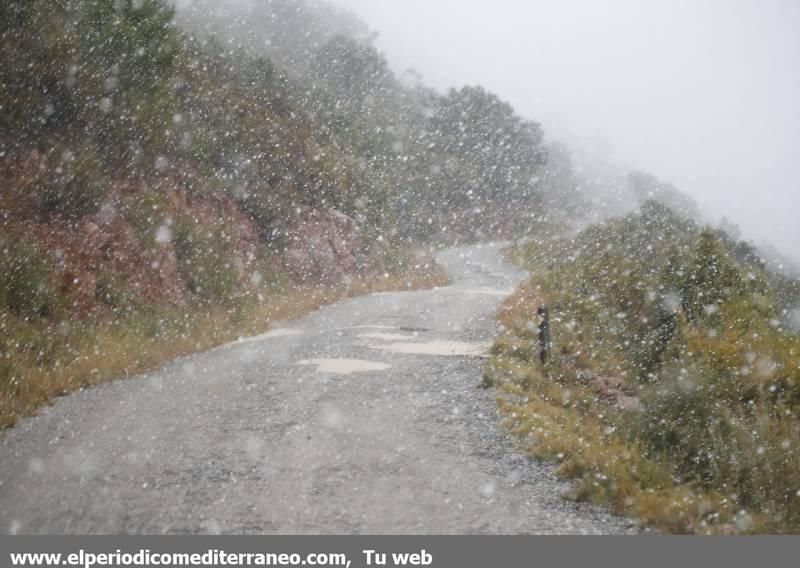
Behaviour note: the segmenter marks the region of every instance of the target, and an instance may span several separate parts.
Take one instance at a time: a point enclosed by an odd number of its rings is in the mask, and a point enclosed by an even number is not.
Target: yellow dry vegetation
[[[440,267],[430,261],[430,268],[410,274],[385,274],[353,279],[346,285],[331,288],[299,287],[272,292],[234,307],[206,306],[197,310],[170,308],[134,315],[104,324],[74,322],[38,332],[49,340],[51,335],[60,336],[43,363],[40,352],[23,349],[16,350],[4,364],[10,368],[10,377],[0,388],[0,428],[12,426],[20,417],[33,414],[39,407],[51,403],[54,398],[87,387],[112,380],[135,376],[157,368],[166,362],[180,356],[204,351],[239,338],[264,333],[273,322],[296,319],[325,305],[345,298],[377,292],[428,288],[447,284],[448,278]],[[9,328],[9,333],[20,336],[32,331],[18,321],[19,334]]]

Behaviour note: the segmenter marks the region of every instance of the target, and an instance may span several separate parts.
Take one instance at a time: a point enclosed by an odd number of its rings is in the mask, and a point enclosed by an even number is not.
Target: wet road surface
[[[496,245],[445,250],[438,257],[452,277],[452,286],[435,290],[376,294],[343,301],[273,329],[270,333],[174,361],[152,374],[93,388],[64,398],[0,436],[0,533],[447,533],[630,533],[629,522],[560,498],[566,487],[555,479],[552,466],[531,461],[513,451],[511,442],[499,427],[494,392],[478,389],[486,350],[496,330],[495,309],[525,275],[504,262]]]

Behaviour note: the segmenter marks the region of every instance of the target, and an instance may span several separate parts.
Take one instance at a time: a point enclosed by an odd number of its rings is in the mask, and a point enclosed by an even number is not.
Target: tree
[[[362,111],[377,99],[386,95],[394,82],[394,78],[383,55],[372,46],[362,44],[347,36],[339,35],[331,39],[316,52],[311,68],[311,76],[314,81],[318,82],[333,99],[336,107],[354,111]]]
[[[701,234],[695,250],[694,257],[688,268],[682,291],[682,307],[692,321],[702,320],[717,313],[721,305],[744,292],[746,288],[744,279],[737,266],[727,253],[711,229],[706,229]]]
[[[539,206],[539,186],[542,170],[548,159],[540,126],[517,115],[509,104],[480,87],[465,87],[460,90],[451,90],[439,103],[437,110],[431,120],[432,148],[431,159],[435,160],[434,164],[436,197],[449,209],[461,212],[461,222],[468,225],[483,224],[489,229],[496,229],[500,224],[513,225]]]
[[[151,158],[171,148],[175,141],[175,132],[171,127],[175,113],[176,63],[180,56],[181,36],[172,24],[173,10],[162,0],[32,0],[28,2],[3,3],[1,28],[3,48],[0,58],[0,80],[9,90],[3,95],[4,109],[1,126],[21,128],[34,138],[40,134],[55,134],[66,140],[76,140],[90,134],[111,159],[119,161],[120,156],[134,159],[145,148]]]

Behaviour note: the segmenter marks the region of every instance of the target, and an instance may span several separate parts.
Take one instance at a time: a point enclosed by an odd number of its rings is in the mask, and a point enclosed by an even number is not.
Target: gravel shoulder
[[[479,354],[495,336],[495,308],[525,275],[503,261],[496,244],[442,251],[438,258],[452,276],[453,285],[436,290],[375,294],[343,301],[261,336],[174,361],[155,373],[86,390],[64,398],[0,436],[0,533],[94,533],[469,534],[614,534],[635,532],[630,522],[597,509],[560,499],[567,486],[556,480],[553,467],[519,455],[499,426],[494,392],[478,388],[485,359]]]

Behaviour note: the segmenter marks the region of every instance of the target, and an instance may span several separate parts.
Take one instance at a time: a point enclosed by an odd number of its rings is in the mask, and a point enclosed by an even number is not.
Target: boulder
[[[599,399],[614,406],[620,410],[627,411],[640,411],[644,409],[639,398],[631,395],[626,392],[624,381],[615,377],[597,376],[590,379],[590,383],[595,387]]]

